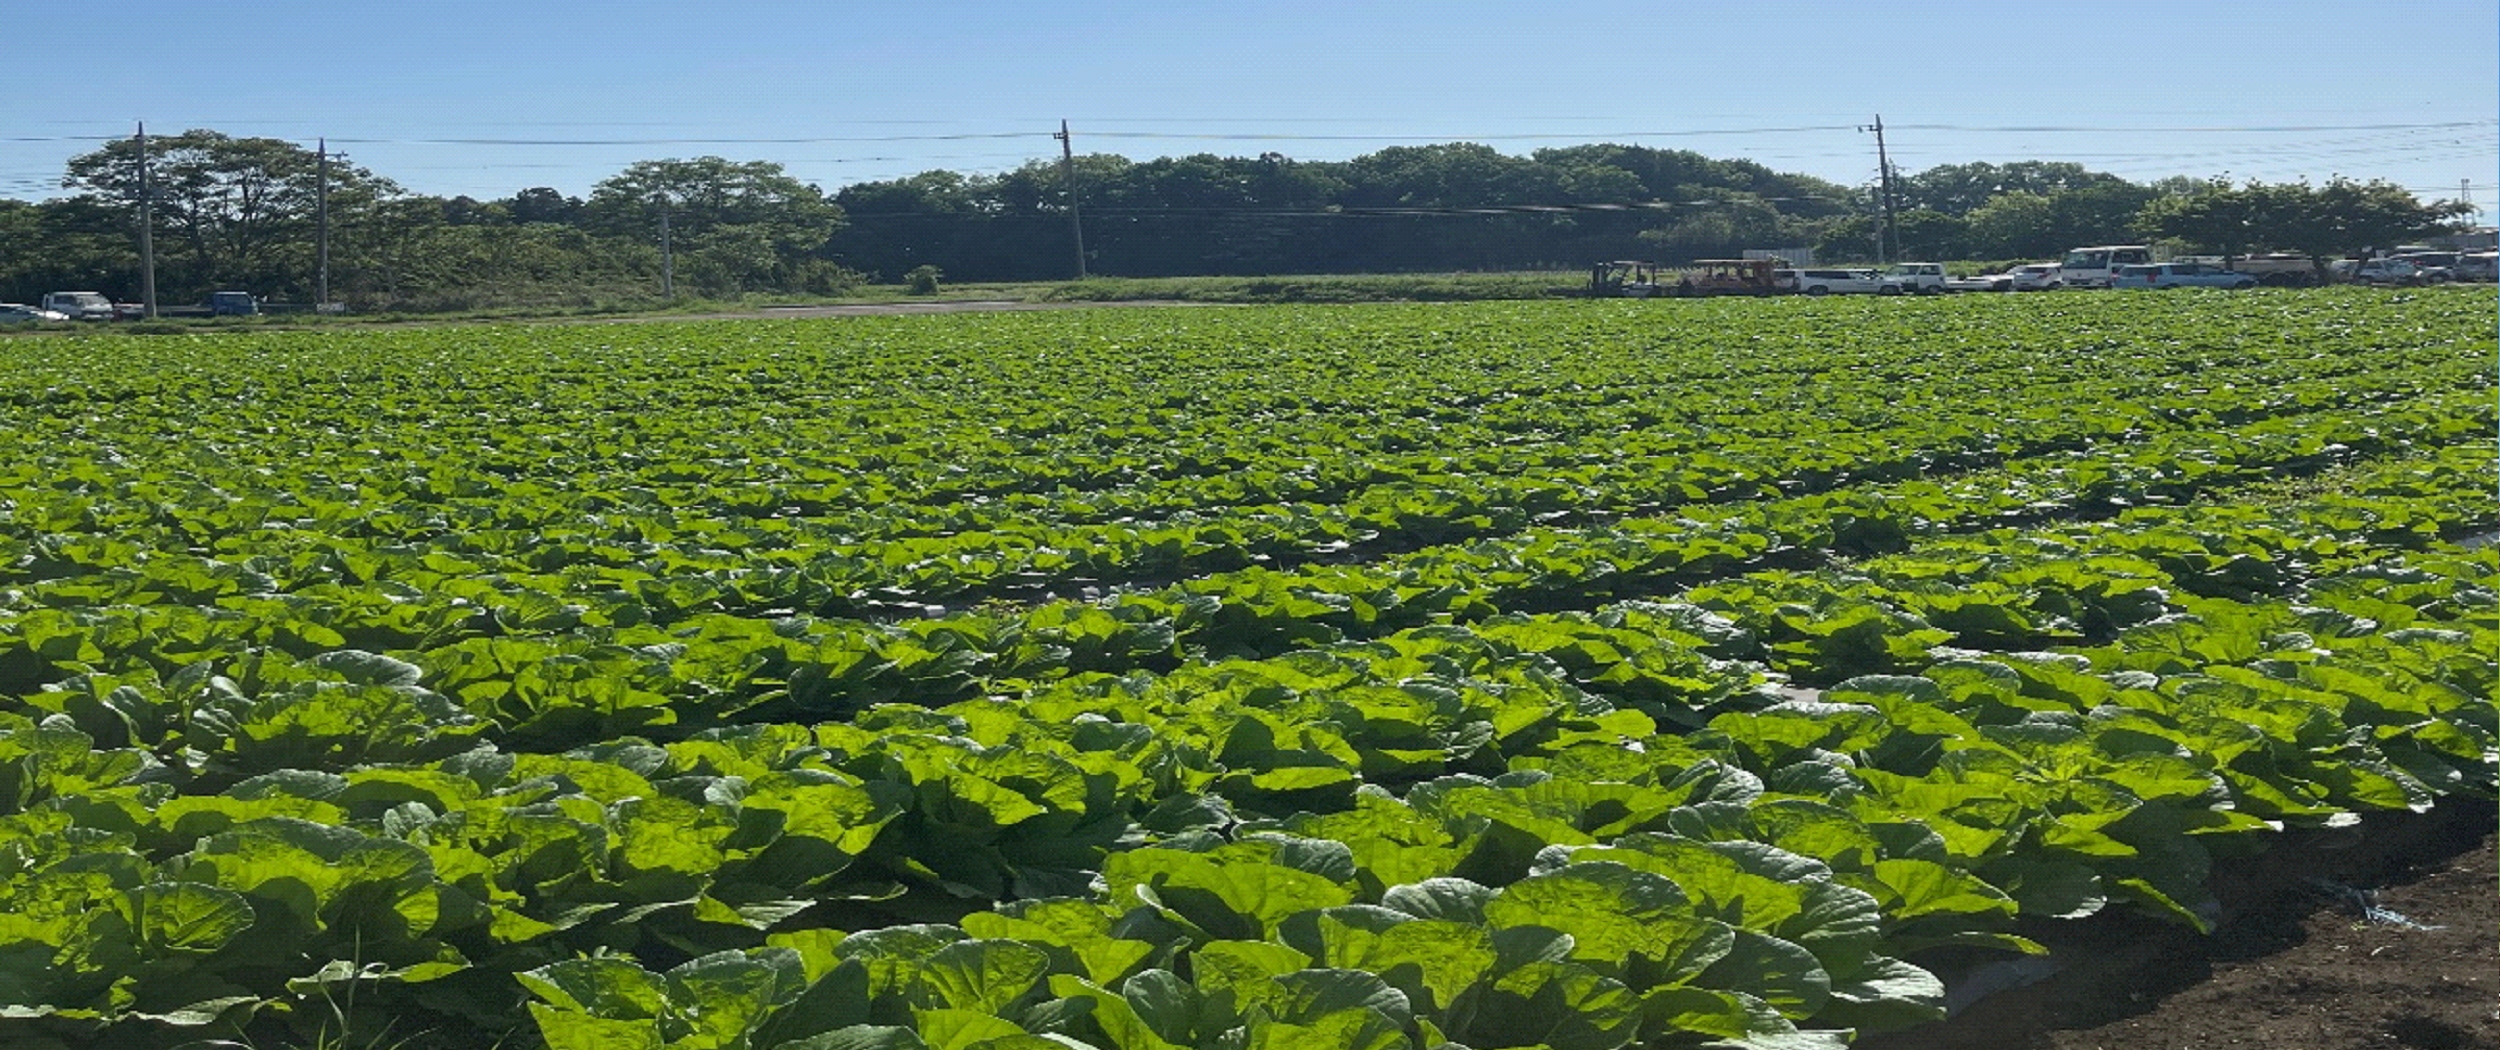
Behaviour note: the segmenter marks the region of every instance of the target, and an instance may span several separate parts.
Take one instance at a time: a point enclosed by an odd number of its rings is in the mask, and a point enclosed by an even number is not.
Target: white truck
[[[2060,264],[2061,279],[2067,288],[2108,288],[2111,277],[2118,267],[2128,265],[2148,265],[2154,262],[2151,248],[2143,244],[2081,247],[2070,250]]]
[[[1883,273],[1878,291],[1885,295],[1920,294],[1941,294],[1951,290],[1947,284],[1949,277],[1943,264],[1928,262],[1903,262],[1895,264]]]
[[[108,321],[114,319],[116,314],[114,303],[102,294],[91,291],[48,292],[39,304],[42,308],[59,312],[75,320],[88,321]]]
[[[1881,278],[1873,268],[1804,268],[1791,271],[1774,271],[1774,280],[1782,289],[1791,289],[1800,294],[1815,296],[1831,294],[1873,294],[1880,290]]]

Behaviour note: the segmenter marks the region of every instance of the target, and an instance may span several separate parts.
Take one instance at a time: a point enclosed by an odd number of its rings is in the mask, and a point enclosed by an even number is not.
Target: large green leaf
[[[1164,849],[1141,849],[1113,855],[1103,872],[1115,900],[1142,898],[1168,910],[1198,928],[1218,938],[1251,939],[1272,935],[1283,919],[1303,911],[1349,903],[1352,891],[1325,877],[1270,863],[1216,861],[1203,855]]]
[[[1571,865],[1513,883],[1483,907],[1488,922],[1497,927],[1545,926],[1570,935],[1574,942],[1571,958],[1606,968],[1623,967],[1636,956],[1664,966],[1658,980],[1666,984],[1690,978],[1728,952],[1734,935],[1724,924],[1695,915],[1684,892],[1668,879],[1611,861]]]
[[[1469,987],[1443,1013],[1443,1028],[1450,1039],[1466,1045],[1489,1047],[1545,1046],[1555,1050],[1611,1050],[1630,1045],[1640,1030],[1640,1001],[1620,983],[1576,963],[1535,963],[1492,976]]]

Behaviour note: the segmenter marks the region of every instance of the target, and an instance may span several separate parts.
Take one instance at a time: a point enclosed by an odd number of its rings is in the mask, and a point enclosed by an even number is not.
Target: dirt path
[[[2500,871],[2495,870],[2494,810],[2489,803],[2442,799],[2443,814],[2385,821],[2356,843],[2325,841],[2272,855],[2216,881],[2233,913],[2209,938],[2145,922],[2115,922],[2074,957],[2083,961],[2039,984],[1983,999],[1945,1024],[1859,1043],[1861,1050],[2342,1050],[2500,1050]],[[2312,878],[2372,891],[2381,921],[2365,918],[2358,901],[2318,889]]]

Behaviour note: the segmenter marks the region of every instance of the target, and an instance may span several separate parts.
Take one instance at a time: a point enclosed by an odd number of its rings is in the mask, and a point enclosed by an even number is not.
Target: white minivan
[[[2108,288],[2113,273],[2123,265],[2150,265],[2153,261],[2151,248],[2143,245],[2118,245],[2076,248],[2071,250],[2060,265],[2060,280],[2068,288]]]

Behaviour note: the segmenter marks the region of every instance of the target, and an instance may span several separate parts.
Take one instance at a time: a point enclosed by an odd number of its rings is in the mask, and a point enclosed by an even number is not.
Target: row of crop
[[[1101,525],[1019,525],[1000,514],[940,536],[855,535],[844,527],[749,515],[706,516],[702,491],[636,504],[617,492],[552,492],[525,485],[481,485],[448,505],[430,492],[347,492],[331,497],[226,492],[238,480],[113,480],[101,469],[47,472],[45,485],[11,485],[12,556],[0,561],[0,582],[42,582],[161,561],[149,583],[168,596],[201,601],[253,581],[264,590],[298,590],[326,579],[428,586],[444,577],[558,575],[578,585],[612,585],[655,577],[726,582],[721,595],[702,595],[702,582],[685,582],[687,605],[802,602],[809,612],[846,612],[887,600],[948,600],[1070,580],[1135,580],[1298,560],[1352,545],[1398,547],[1519,530],[1535,520],[1637,512],[1715,497],[1747,497],[1922,475],[1962,458],[1929,429],[1922,442],[1888,432],[1845,445],[1782,440],[1748,450],[1697,452],[1690,446],[1646,456],[1610,449],[1610,466],[1557,470],[1534,461],[1416,475],[1370,487],[1341,505],[1255,505],[1208,517]],[[1987,455],[2033,455],[2062,446],[1999,442]],[[748,575],[779,577],[803,593],[739,584]],[[22,481],[48,465],[21,465]],[[372,500],[387,500],[387,510],[365,510]],[[2351,404],[2340,415],[2369,415]]]
[[[2130,439],[2139,433],[2402,400],[2489,382],[2472,356],[2374,348],[2348,357],[2230,357],[2155,344],[2068,363],[2085,379],[2040,378],[2035,356],[1969,351],[1965,369],[2003,358],[2002,374],[1969,372],[1925,395],[1822,375],[1810,408],[1775,408],[1767,392],[1678,387],[1679,396],[1714,404],[1583,430],[1567,389],[1468,396],[1460,374],[1427,367],[1419,405],[1448,394],[1462,403],[1423,450],[1384,460],[1358,451],[1372,429],[1395,430],[1396,405],[1377,405],[1359,434],[1334,416],[1313,416],[1309,433],[1258,419],[1231,420],[1218,429],[1262,432],[1275,462],[1233,459],[1174,478],[1225,482],[1311,460],[1347,476],[1288,497],[1224,491],[1096,504],[1086,491],[1010,479],[922,478],[859,501],[865,514],[808,520],[825,492],[876,475],[874,465],[846,460],[789,481],[775,481],[771,450],[799,445],[738,439],[733,450],[688,414],[712,405],[629,416],[636,442],[687,440],[680,455],[638,445],[606,457],[641,465],[625,472],[541,456],[489,468],[470,460],[501,437],[461,430],[466,398],[525,397],[550,362],[502,367],[521,388],[450,391],[431,419],[362,427],[349,418],[287,430],[264,425],[288,416],[277,404],[220,405],[240,418],[212,427],[190,461],[163,464],[117,427],[161,417],[79,416],[62,455],[47,446],[13,472],[11,519],[28,556],[0,559],[0,572],[30,578],[201,548],[215,558],[276,557],[255,569],[285,590],[311,579],[424,573],[407,563],[430,553],[457,572],[552,572],[568,566],[632,567],[668,576],[731,568],[769,554],[823,580],[831,603],[972,595],[1041,578],[1119,580],[1302,557],[1367,538],[1395,545],[1503,531],[1545,513],[1635,513],[1709,494],[1869,480],[1970,461]],[[1068,433],[1151,458],[1153,429],[1055,417],[1038,429],[1003,420],[1011,438],[923,450],[929,464],[1048,462],[1051,435]],[[1555,396],[1563,429],[1524,454],[1467,420]],[[618,428],[613,418],[543,426],[590,441]],[[420,428],[439,454],[413,460],[392,450]],[[882,442],[929,426],[869,430]],[[2162,388],[2145,384],[2163,373],[2183,377]],[[277,437],[276,450],[244,444]]]
[[[164,598],[201,601],[251,585],[288,593],[324,582],[398,583],[427,590],[447,577],[555,575],[570,585],[605,588],[667,579],[659,603],[740,612],[777,606],[842,615],[897,601],[951,601],[1073,582],[1168,578],[1320,557],[1354,546],[1390,549],[1505,534],[1543,520],[1642,513],[1703,500],[1757,497],[1916,477],[1980,458],[2032,456],[2074,447],[2074,438],[1971,433],[1924,422],[1914,429],[1799,441],[1793,435],[1705,452],[1687,445],[1645,454],[1612,446],[1580,453],[1608,460],[1560,469],[1545,463],[1452,464],[1369,486],[1338,504],[1251,505],[1215,515],[1084,525],[1015,522],[1029,511],[992,510],[979,520],[955,521],[945,536],[899,536],[783,517],[766,506],[732,512],[713,505],[717,492],[570,492],[482,481],[455,494],[359,488],[325,497],[315,485],[292,494],[233,492],[247,477],[133,480],[93,468],[52,472],[40,463],[21,467],[8,519],[17,535],[0,541],[0,582],[37,583],[135,567]],[[2297,400],[2288,405],[2350,419],[2411,405],[2418,393],[2321,409]],[[2146,439],[2124,422],[2109,422],[2101,438]]]
[[[1828,681],[1856,674],[1918,670],[1941,644],[1973,649],[2088,643],[2189,611],[2180,603],[2204,593],[2246,598],[2292,590],[2376,554],[2364,536],[2385,534],[2394,512],[2422,510],[2419,487],[2439,480],[2394,470],[2383,501],[2331,500],[2328,523],[2361,532],[2286,531],[2265,518],[2202,507],[2188,514],[2140,514],[2123,529],[2092,530],[2094,546],[2054,545],[2032,535],[2028,559],[2004,554],[2001,536],[1973,540],[1981,552],[1875,563],[1901,578],[1761,573],[1688,593],[1695,606],[1624,605],[1599,614],[1490,618],[1473,626],[1417,629],[1317,653],[1180,666],[1169,674],[1083,675],[991,703],[1076,719],[1093,703],[1125,704],[1121,718],[1230,766],[1255,758],[1260,767],[1225,775],[1225,791],[1237,802],[1272,809],[1339,800],[1365,783],[1409,783],[1455,772],[1493,772],[1595,696],[1664,724],[1701,727],[1721,712],[1762,706],[1761,676],[1734,660],[1767,662],[1798,681]],[[117,757],[146,765],[149,780],[198,791],[258,776],[444,757],[471,747],[491,728],[434,691],[475,685],[390,658],[343,650],[299,662],[269,653],[193,664],[160,686],[149,676],[83,675],[30,700]],[[563,675],[576,689],[546,717],[585,736],[679,716],[656,692],[634,697],[636,660],[684,656],[617,649],[609,661],[526,650],[499,653],[518,688]],[[1327,705],[1202,726],[1168,706],[1174,697],[1249,696],[1427,680],[1439,675],[1452,683],[1426,699],[1391,690],[1381,710]],[[788,662],[794,690],[838,659],[844,667],[864,657],[826,640],[768,635],[754,639]],[[946,877],[956,885],[1002,886],[1018,867],[970,846],[947,855],[971,866]],[[903,709],[887,709],[867,725],[890,723]],[[21,803],[46,798],[48,789],[26,788]],[[2456,507],[2489,523],[2488,506]],[[2435,519],[2414,519],[2421,532],[2437,532]],[[2163,637],[2201,630],[2165,624]],[[2487,682],[2451,683],[2470,694]]]
[[[311,595],[232,595],[207,608],[167,604],[31,610],[9,618],[14,645],[0,646],[0,677],[33,684],[84,668],[124,677],[162,676],[203,659],[247,654],[236,679],[342,648],[390,649],[410,645],[429,685],[516,742],[694,730],[710,722],[816,716],[894,699],[934,704],[995,689],[1000,681],[1169,665],[1185,652],[1260,655],[1327,640],[1370,637],[1435,621],[1471,621],[1506,610],[1566,609],[1656,595],[1791,549],[1872,552],[1897,548],[1911,537],[2072,510],[2172,500],[2296,464],[2448,438],[2489,422],[2479,405],[2456,405],[2293,430],[2264,425],[2195,442],[2165,442],[2135,458],[2044,462],[2022,471],[1972,475],[1947,486],[1925,481],[1724,509],[1717,520],[1631,521],[1600,530],[1536,530],[1505,543],[1428,550],[1382,564],[1226,574],[1100,603],[1058,602],[1015,613],[977,613],[887,626],[698,615],[652,624],[645,593],[514,590],[492,581],[448,577],[430,594],[388,586],[324,588]],[[2474,445],[2431,464],[2428,480],[2397,470],[2389,492],[2409,497],[2385,522],[2358,521],[2364,534],[2418,531],[2473,518],[2465,508],[2419,517],[2441,500],[2476,502],[2479,490],[2459,480],[2489,467]],[[152,600],[145,566],[90,584],[63,584],[41,595],[78,600],[78,586],[127,588],[114,601]],[[2034,633],[2034,645],[2079,637],[2070,631]],[[2079,617],[2085,631],[2106,634],[2109,620]],[[439,720],[446,712],[408,708],[409,716]],[[252,586],[229,573],[220,586]]]
[[[763,727],[660,747],[624,741],[557,757],[474,750],[434,761],[324,773],[278,770],[210,796],[170,796],[143,751],[92,748],[68,726],[18,726],[9,890],[21,979],[38,1007],[199,1023],[257,1009],[281,982],[369,984],[385,1002],[484,1017],[517,1008],[509,974],[527,966],[550,1043],[621,1031],[685,1038],[711,1024],[783,1039],[908,1022],[938,1043],[964,1010],[1113,1048],[1158,1045],[1097,1028],[1066,1002],[1181,985],[1212,1000],[1236,984],[1334,982],[1316,969],[1371,969],[1380,1018],[1210,1007],[1187,1024],[1146,1026],[1174,1045],[1215,1045],[1235,1026],[1278,1039],[1333,1039],[1303,1029],[1359,1022],[1364,1046],[1463,1032],[1516,1041],[1513,1021],[1573,1030],[1569,1045],[1617,1046],[1637,1036],[1773,1036],[1796,1024],[1886,1026],[1932,1010],[1934,979],[1889,958],[1941,942],[2007,945],[2018,916],[2079,916],[2117,899],[2194,921],[2204,849],[2275,821],[2321,823],[2348,809],[2422,805],[2437,790],[2490,793],[2493,558],[2424,554],[2408,569],[2353,552],[2340,576],[2306,587],[2302,605],[2195,598],[2083,658],[1936,659],[1921,679],[1861,679],[1820,698],[1722,717],[1680,742],[1568,685],[1558,665],[1443,628],[1276,662],[1208,667],[1204,681],[1071,683],[1027,703],[881,710],[850,725]],[[1490,749],[1509,773],[1423,780],[1392,796],[1328,766],[1359,729],[1376,762]],[[1996,557],[2088,561],[2101,575],[2187,591],[2153,565],[2004,536]],[[766,938],[800,953],[808,981],[705,990],[700,974],[766,962]],[[1470,658],[1486,677],[1431,680],[1415,672]],[[955,921],[839,938],[916,912]],[[1832,579],[1834,595],[1873,602],[1857,580]],[[603,946],[641,960],[568,960]],[[848,960],[867,972],[816,990]],[[2247,547],[2314,552],[2258,534]],[[2428,667],[2470,677],[2429,689]],[[945,976],[979,957],[968,985]]]
[[[1495,323],[1528,322],[1533,341],[1511,334],[1419,352],[1394,328],[1336,332],[1340,318],[1264,312],[1244,325],[1213,316],[1157,327],[1166,345],[1061,344],[1029,334],[945,345],[966,332],[915,330],[935,344],[903,352],[852,327],[795,326],[729,343],[715,333],[657,328],[621,347],[610,333],[365,334],[293,340],[267,334],[175,349],[160,341],[79,347],[62,362],[22,361],[7,383],[58,415],[42,422],[75,438],[60,457],[40,443],[44,481],[77,488],[87,468],[274,471],[317,501],[327,490],[417,503],[577,477],[593,492],[650,492],[672,506],[880,508],[1100,489],[1083,475],[1133,472],[1138,499],[1078,511],[1096,521],[1283,500],[1337,502],[1387,477],[1484,471],[1499,464],[1460,450],[1552,450],[1563,458],[1520,461],[1535,471],[1591,466],[1591,437],[1640,457],[1708,446],[1695,436],[1753,438],[1803,433],[1848,435],[1924,424],[1973,433],[2065,431],[2075,442],[2160,419],[2233,422],[2232,415],[2396,389],[2406,371],[2472,363],[2450,343],[2476,334],[2450,311],[2352,302],[2301,304],[2262,319],[2315,341],[2313,354],[2245,353],[2247,317],[2203,316],[2183,339],[2163,311],[2104,308],[2076,331],[2043,327],[1950,346],[1948,362],[1919,340],[1795,339],[1844,351],[1801,352],[1765,337],[1773,318],[1748,320],[1740,347],[1636,317],[1592,321],[1563,307],[1469,310],[1471,337]],[[199,441],[165,447],[156,421],[178,413]],[[2409,321],[2405,345],[2374,345],[2366,326]],[[437,453],[413,464],[390,449],[414,445]],[[1264,471],[1280,482],[1272,493],[1243,485]],[[1390,324],[1445,319],[1381,310]],[[943,532],[978,527],[979,522],[932,521]],[[1086,370],[1119,382],[1063,382]],[[1052,328],[1117,328],[1102,318]],[[77,455],[90,445],[111,450],[90,464]]]

